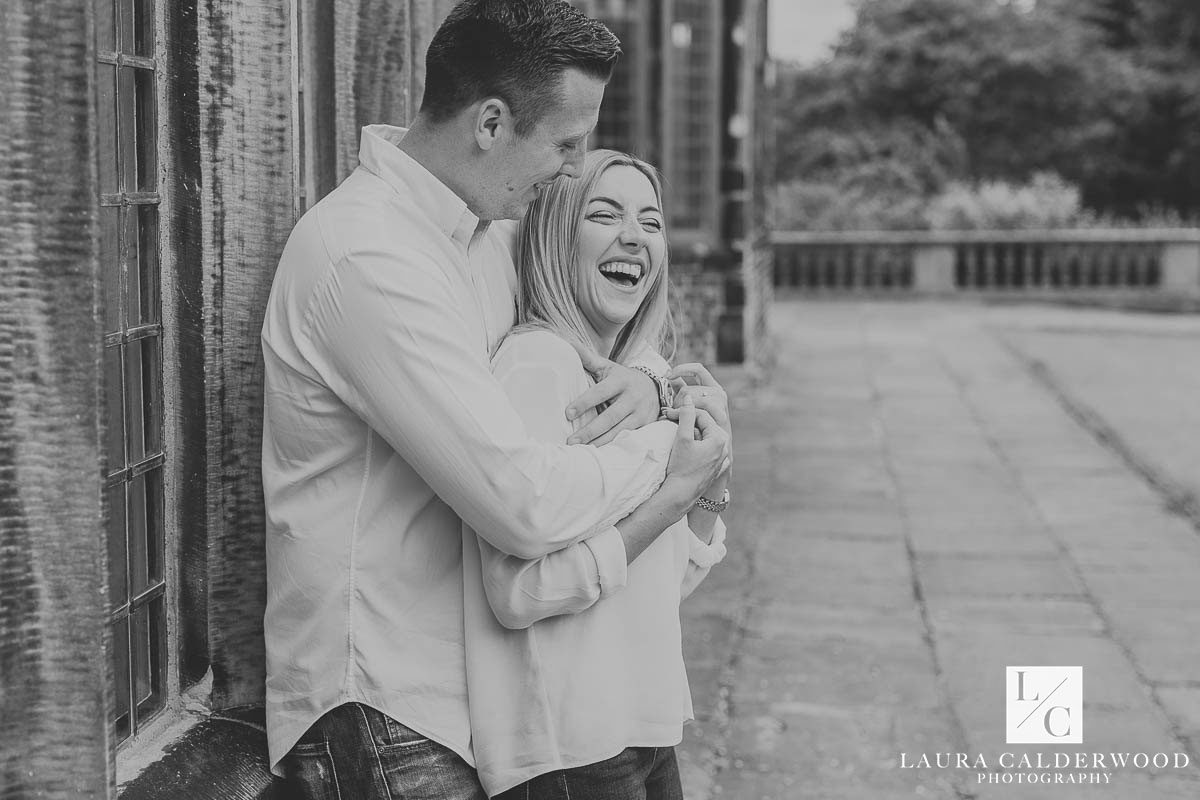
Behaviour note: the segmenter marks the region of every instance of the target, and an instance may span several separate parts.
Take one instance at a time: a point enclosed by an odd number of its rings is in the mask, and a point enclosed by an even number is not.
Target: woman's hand
[[[691,399],[685,397],[677,411],[678,430],[668,462],[664,487],[671,485],[680,489],[682,501],[681,514],[686,512],[705,491],[724,474],[728,472],[731,456],[731,441],[729,435],[708,412],[696,408]]]
[[[667,380],[682,381],[676,393],[674,403],[676,410],[681,406],[685,397],[691,397],[697,409],[708,412],[727,434],[732,434],[727,393],[704,366],[698,363],[687,363],[675,367],[667,373]]]
[[[727,393],[704,366],[698,363],[688,363],[676,367],[668,372],[667,379],[682,382],[676,393],[673,412],[668,414],[668,418],[678,420],[678,411],[685,398],[690,398],[698,411],[705,411],[724,432],[730,441],[730,455],[725,467],[709,489],[719,495],[710,499],[718,499],[727,486],[732,462],[732,432]]]

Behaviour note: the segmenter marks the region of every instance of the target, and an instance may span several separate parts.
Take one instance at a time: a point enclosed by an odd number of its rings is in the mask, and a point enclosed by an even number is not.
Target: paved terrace
[[[681,753],[688,799],[895,798],[1200,798],[1200,318],[1034,307],[780,300],[772,311],[778,361],[768,382],[752,390],[737,372],[725,376],[737,393],[735,503],[730,520],[731,555],[685,605],[685,638],[698,720],[688,730]],[[1112,770],[1110,785],[980,784],[976,769],[900,769],[900,757],[951,752],[982,754],[993,771],[1002,752],[1184,752],[1191,760],[1187,769]],[[1080,745],[1006,745],[1005,741],[1005,665],[1083,665],[1085,741]]]

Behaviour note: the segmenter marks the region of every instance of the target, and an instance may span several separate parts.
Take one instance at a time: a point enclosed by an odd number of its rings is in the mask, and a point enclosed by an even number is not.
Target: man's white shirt
[[[601,448],[550,444],[531,439],[489,367],[490,354],[514,321],[513,227],[510,223],[484,225],[451,190],[396,146],[405,130],[381,125],[363,129],[359,168],[303,217],[290,236],[274,280],[262,334],[265,368],[263,480],[267,516],[266,705],[271,768],[325,711],[349,701],[369,705],[472,760],[463,648],[462,521],[507,553],[532,559],[586,539],[596,562],[587,568],[585,580],[625,580],[625,549],[613,524],[647,498],[658,484],[675,426],[657,422]]]

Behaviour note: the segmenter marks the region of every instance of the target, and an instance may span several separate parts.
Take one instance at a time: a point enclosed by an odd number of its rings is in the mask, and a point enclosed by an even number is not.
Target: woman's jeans
[[[355,703],[348,703],[329,711],[310,728],[280,764],[288,784],[286,798],[299,800],[389,800],[396,798],[407,800],[486,800],[474,769],[457,754],[370,707]]]
[[[626,748],[615,757],[593,764],[544,774],[498,795],[494,800],[683,800],[681,781],[674,748],[639,748]]]

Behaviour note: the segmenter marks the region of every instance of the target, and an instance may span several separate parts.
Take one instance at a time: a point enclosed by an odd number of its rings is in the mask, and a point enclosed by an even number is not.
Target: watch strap
[[[730,492],[726,488],[720,501],[714,501],[708,498],[702,496],[697,499],[695,506],[700,509],[711,513],[721,513],[727,508],[730,500]]]

